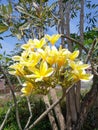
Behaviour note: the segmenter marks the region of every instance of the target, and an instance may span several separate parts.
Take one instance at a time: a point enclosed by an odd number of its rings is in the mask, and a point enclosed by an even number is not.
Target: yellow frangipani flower
[[[46,46],[45,49],[39,49],[37,50],[41,58],[45,61],[46,61],[47,57],[50,53],[50,47],[48,46]]]
[[[93,77],[93,75],[91,74],[86,74],[85,70],[76,70],[78,71],[74,70],[76,71],[72,71],[73,75],[73,77],[76,82],[80,80],[83,81],[88,81],[92,79]]]
[[[54,71],[53,72],[53,68],[48,68],[48,66],[46,62],[44,61],[42,61],[40,65],[40,68],[38,69],[34,69],[34,73],[33,71],[34,74],[28,75],[25,77],[30,78],[35,78],[35,82],[43,80],[45,77],[49,77]]]
[[[29,39],[29,42],[28,40],[27,44],[22,45],[21,48],[25,50],[32,51],[34,51],[35,48],[40,48],[44,46],[44,44],[46,44],[45,38],[40,39],[42,40],[34,39],[35,40]]]
[[[22,62],[25,61],[25,62],[28,61],[29,52],[26,50],[27,51],[23,51],[21,54],[21,56],[19,56],[17,55],[12,57],[13,60],[16,61]]]
[[[58,55],[58,51],[56,47],[54,46],[53,46],[48,50],[48,54],[46,60],[50,65],[56,64],[55,63],[57,62]]]
[[[81,63],[83,62],[79,62],[75,63],[74,61],[70,61],[70,63],[69,63],[71,68],[74,70],[82,70],[86,69],[90,67],[90,65],[86,64]]]
[[[28,39],[30,40],[26,43],[28,44],[24,44],[20,47],[25,50],[29,50],[33,51],[35,47],[34,42],[32,39]]]
[[[16,63],[12,65],[8,68],[13,69],[8,72],[13,75],[21,76],[25,75],[25,72],[23,68],[25,67],[19,63]]]
[[[78,57],[79,53],[78,49],[76,52],[75,50],[72,54],[71,51],[69,54],[68,52],[68,57],[70,60],[74,60]]]
[[[60,34],[56,34],[51,36],[47,35],[41,39],[30,39],[27,43],[27,44],[22,45],[22,47],[23,51],[22,51],[21,55],[17,55],[12,58],[16,63],[10,66],[10,69],[13,70],[9,73],[17,76],[21,76],[26,82],[22,85],[25,87],[21,90],[24,94],[26,96],[30,95],[32,92],[33,91],[40,89],[41,90],[47,91],[47,88],[56,84],[61,84],[63,88],[69,86],[80,80],[86,81],[90,80],[93,76],[92,74],[87,74],[85,70],[86,69],[90,66],[87,64],[83,64],[81,61],[77,62],[79,60],[75,59],[78,57],[79,53],[79,51],[70,52],[68,49],[64,48],[63,49],[61,45],[58,50],[55,45],[54,45],[60,37],[61,36]],[[51,44],[52,45],[45,44],[48,42],[44,39],[47,39]],[[63,76],[63,80],[61,79]],[[44,85],[45,83],[45,87]]]
[[[20,63],[24,66],[30,67],[27,69],[32,69],[37,63],[38,65],[39,59],[40,61],[40,56],[38,52],[34,52],[30,53],[27,57],[21,57]]]
[[[68,50],[66,49],[62,49],[60,46],[58,53],[57,59],[57,63],[59,67],[63,66],[66,62],[67,64],[67,60]]]
[[[63,55],[59,55],[57,61],[58,68],[59,67],[63,66],[66,62],[67,62],[65,56]]]
[[[91,74],[86,74],[85,69],[86,69],[91,65],[86,64],[82,64],[82,62],[78,62],[76,63],[73,61],[70,62],[70,66],[73,70],[72,69],[73,76],[76,81],[81,80],[85,80],[85,81],[89,80],[94,76]]]
[[[21,65],[28,67],[30,68],[28,69],[31,69],[39,62],[40,58],[40,54],[38,52],[34,52],[28,53],[28,51],[22,51],[24,52],[20,55],[22,56],[14,56],[12,59],[15,61],[19,61]]]
[[[29,51],[26,50],[22,52],[20,57],[19,55],[18,57],[18,55],[12,57],[13,60],[16,61],[23,61],[21,60],[26,61],[29,55]]]
[[[48,34],[46,35],[45,36],[52,45],[54,45],[58,40],[61,36],[60,34],[57,34],[50,36]]]
[[[43,47],[44,44],[46,44],[45,38],[40,39],[42,40],[35,39],[33,40],[35,47],[35,48],[39,48]]]
[[[21,93],[22,92],[24,96],[29,96],[32,92],[34,87],[33,84],[27,81],[22,85],[25,86],[21,89]]]
[[[38,51],[40,54],[42,59],[49,63],[50,65],[57,64],[58,64],[59,68],[60,67],[65,64],[66,60],[67,53],[67,49],[59,49],[59,50],[54,46],[50,47],[48,46],[44,49],[46,50],[40,49],[38,49]]]
[[[21,55],[20,62],[27,61],[28,61],[29,52],[30,51],[26,50],[22,52]]]

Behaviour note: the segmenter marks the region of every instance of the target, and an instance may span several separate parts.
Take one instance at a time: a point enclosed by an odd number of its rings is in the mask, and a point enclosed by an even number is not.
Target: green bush
[[[18,125],[17,127],[17,123],[13,122],[9,124],[10,125],[5,126],[4,130],[19,130]]]
[[[30,123],[33,123],[45,110],[45,106],[44,102],[40,99],[37,100],[37,98],[31,97],[30,99],[32,110],[32,118]],[[20,119],[22,126],[23,129],[25,125],[29,116],[29,113],[27,103],[25,96],[24,98],[22,98],[18,105],[19,109],[19,113]],[[19,129],[16,122],[15,112],[15,108],[13,107],[10,113],[5,125],[4,130],[19,130]],[[43,120],[38,123],[33,129],[34,130],[51,130],[51,126],[47,116],[43,119]],[[9,108],[9,104],[8,102],[6,108],[1,108],[0,111],[0,124],[1,124],[3,120],[7,110]]]

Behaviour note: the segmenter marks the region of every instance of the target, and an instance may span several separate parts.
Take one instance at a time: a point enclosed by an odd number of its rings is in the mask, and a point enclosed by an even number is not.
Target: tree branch
[[[92,55],[92,53],[96,44],[96,40],[95,38],[92,44],[90,49],[89,50],[88,54],[86,58],[85,63],[88,63],[89,60]]]
[[[94,63],[91,61],[92,72],[97,76],[98,76],[97,68],[94,67]]]
[[[58,130],[57,123],[56,123],[53,111],[51,110],[48,114],[49,119],[51,126],[53,130]],[[48,95],[46,95],[43,97],[45,104],[47,110],[50,106],[50,104],[49,100]]]
[[[28,97],[27,96],[27,100],[29,111],[30,115],[26,124],[24,129],[26,129],[28,127],[32,117],[32,111],[30,102]]]
[[[74,42],[80,46],[86,53],[88,53],[88,49],[84,47],[85,46],[78,41],[73,38],[69,37],[66,35],[62,35],[62,37],[66,38],[73,42]]]
[[[15,106],[16,112],[16,118],[19,129],[22,130],[21,123],[20,124],[19,114],[18,110],[17,101],[15,94],[13,90],[13,87],[11,82],[7,75],[8,73],[3,69],[1,65],[0,64],[0,69],[4,76],[8,84],[12,94]]]

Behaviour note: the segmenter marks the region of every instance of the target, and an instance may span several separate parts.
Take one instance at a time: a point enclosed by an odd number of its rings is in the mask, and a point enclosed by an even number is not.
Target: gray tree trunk
[[[58,31],[59,33],[64,35],[65,33],[65,22],[64,13],[63,9],[64,11],[63,0],[58,0],[59,9],[59,13],[60,19],[58,26]],[[61,43],[64,48],[65,46],[64,37],[61,37]]]
[[[58,105],[54,107],[54,111],[59,125],[60,129],[61,130],[66,130],[65,121],[63,115],[61,111],[60,104],[58,104]],[[56,90],[52,88],[50,91],[51,99],[54,104],[55,100],[56,102],[57,100]]]
[[[80,0],[80,7],[81,5],[80,14],[80,41],[82,45],[84,41],[84,33],[83,35],[84,31],[84,0]],[[80,56],[82,52],[82,48],[79,48],[80,52]]]
[[[65,5],[65,10],[66,8],[65,12],[66,24],[65,28],[66,26],[66,34],[69,38],[70,36],[70,18],[71,4],[71,0],[68,0]],[[68,45],[68,48],[71,52],[73,50],[72,47],[72,42],[68,39],[66,40]]]
[[[56,124],[54,116],[52,109],[48,114],[49,119],[52,129],[53,130],[58,130],[57,124]],[[46,107],[46,109],[50,107],[50,105],[49,100],[47,95],[43,97]]]
[[[72,88],[71,86],[71,88],[67,90],[66,95],[66,106],[67,112],[66,116],[67,130],[75,130],[75,128],[77,120],[77,112],[76,99],[76,93],[75,89],[76,89],[74,85]]]

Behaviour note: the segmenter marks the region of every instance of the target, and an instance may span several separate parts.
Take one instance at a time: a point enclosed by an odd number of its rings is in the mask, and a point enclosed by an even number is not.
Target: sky
[[[4,39],[5,40],[0,40],[0,42],[2,45],[2,50],[1,48],[0,53],[6,52],[8,55],[12,50],[13,52],[14,47],[15,49],[15,44],[18,44],[16,43],[22,44],[24,42],[21,40],[19,40],[15,37],[6,37],[6,35],[10,34],[10,31],[8,31],[2,34]]]
[[[5,36],[10,34],[10,32],[8,31],[6,32],[1,35],[0,36],[3,36],[4,38],[4,40],[0,40],[0,42],[2,45],[3,49],[0,49],[0,54],[4,52],[5,50],[8,55],[15,47],[15,44],[18,43],[23,44],[21,43],[25,43],[23,41],[19,40],[15,37],[7,37]],[[71,33],[77,33],[78,32],[78,28],[77,25],[79,22],[79,18],[78,17],[70,21],[70,25]],[[45,33],[52,35],[52,34],[56,34],[57,32],[55,28],[56,27],[51,27],[53,28],[48,28],[48,31]],[[1,3],[5,4],[6,4],[7,0],[1,0],[1,2],[0,4],[3,4]],[[96,0],[92,0],[93,3],[98,3],[98,1]],[[50,4],[54,1],[53,0],[49,0],[49,4],[52,5]]]

